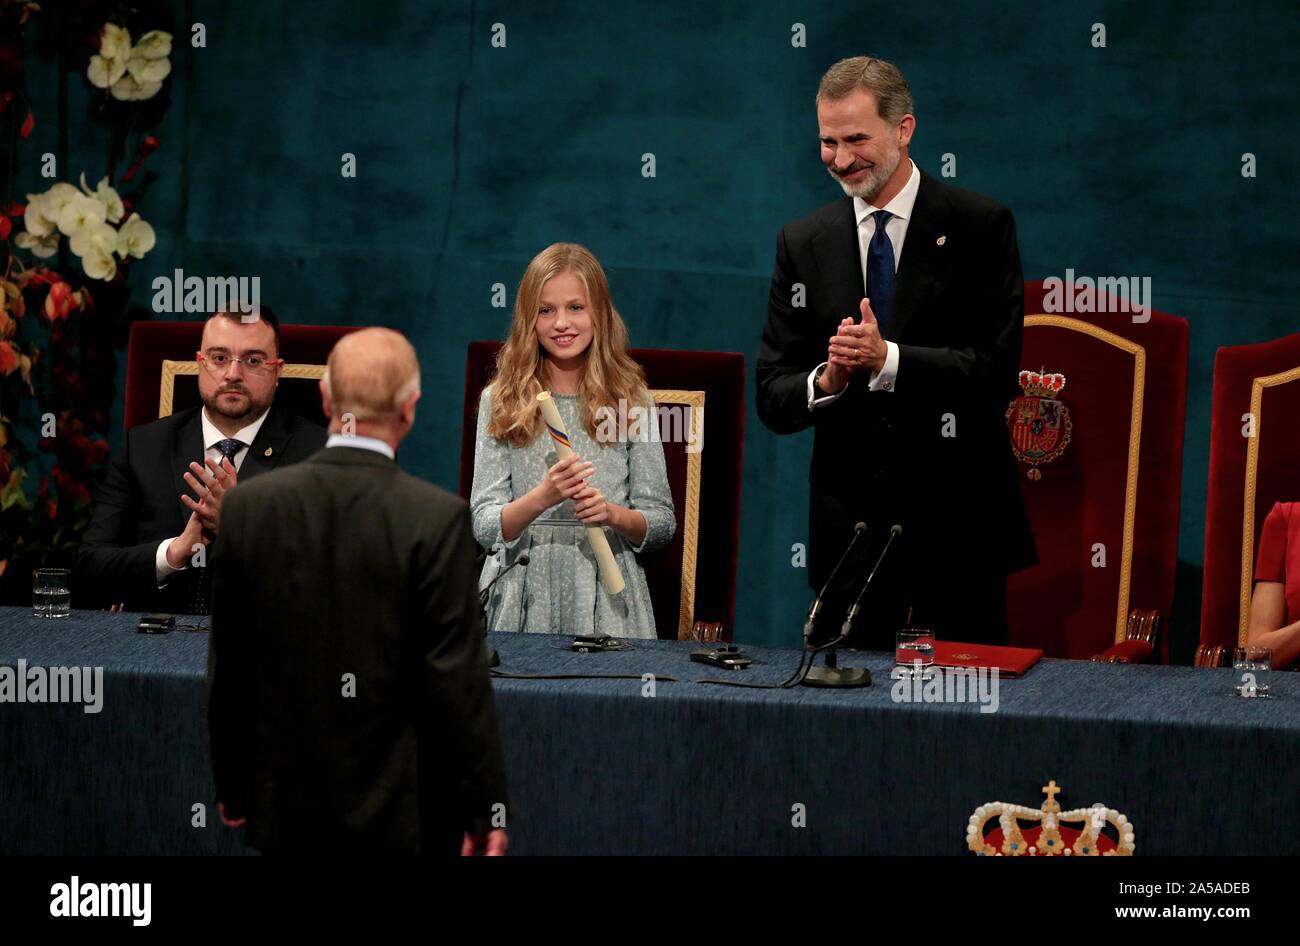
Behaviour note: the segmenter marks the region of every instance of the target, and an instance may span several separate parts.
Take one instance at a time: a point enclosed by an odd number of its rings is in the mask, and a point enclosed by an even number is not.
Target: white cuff
[[[827,366],[828,362],[824,362],[819,365],[809,374],[807,382],[807,405],[810,412],[818,408],[828,405],[836,400],[847,390],[847,385],[837,393],[817,396],[816,381],[820,372]]]
[[[160,588],[164,585],[171,576],[186,569],[184,568],[174,568],[167,560],[166,554],[169,546],[174,539],[166,539],[161,542],[157,549],[155,559],[156,580]]]
[[[885,343],[887,350],[886,358],[884,364],[879,372],[872,371],[868,389],[872,391],[894,391],[899,362],[899,347],[896,342],[887,340]]]

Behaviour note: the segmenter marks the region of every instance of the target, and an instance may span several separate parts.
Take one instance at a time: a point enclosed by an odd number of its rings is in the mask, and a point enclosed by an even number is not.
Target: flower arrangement
[[[96,88],[108,89],[114,98],[125,101],[145,100],[154,97],[162,87],[162,82],[170,73],[171,34],[160,30],[146,32],[133,47],[129,30],[108,22],[104,27],[100,51],[91,57],[86,73],[89,80]]]
[[[29,43],[24,30],[30,18],[41,26],[35,49],[56,59],[65,71],[83,75],[91,96],[90,119],[108,129],[107,167],[92,190],[83,171],[76,185],[62,180],[20,202],[0,193],[0,603],[30,602],[31,569],[48,565],[70,566],[91,514],[91,488],[109,455],[107,436],[115,393],[116,357],[130,322],[148,315],[142,306],[129,306],[128,268],[154,248],[158,237],[136,208],[154,176],[141,172],[146,158],[162,144],[153,132],[167,110],[172,44],[169,10],[156,0],[132,0],[131,4],[93,0],[0,0],[0,138],[11,146],[0,150],[0,182],[14,182],[23,143],[31,134],[38,116],[23,87],[23,62]],[[41,6],[59,6],[58,15],[42,23]],[[123,174],[116,171],[133,143],[134,158]],[[65,125],[73,116],[59,112],[54,119]]]
[[[81,190],[67,183],[57,183],[43,194],[29,194],[24,219],[26,229],[14,239],[18,247],[30,250],[38,258],[50,258],[58,252],[61,235],[68,237],[70,249],[81,261],[85,274],[92,279],[112,281],[117,273],[117,259],[142,258],[154,246],[156,239],[153,228],[134,212],[123,221],[126,211],[124,202],[105,176],[94,191],[89,190],[84,173],[80,177]]]

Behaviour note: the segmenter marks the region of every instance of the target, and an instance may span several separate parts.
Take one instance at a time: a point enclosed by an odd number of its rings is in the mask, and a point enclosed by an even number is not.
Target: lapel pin
[[[273,448],[269,447],[264,451],[264,456],[268,457],[272,456]]]
[[[946,242],[946,235],[940,235],[936,240],[936,245],[943,246]]]

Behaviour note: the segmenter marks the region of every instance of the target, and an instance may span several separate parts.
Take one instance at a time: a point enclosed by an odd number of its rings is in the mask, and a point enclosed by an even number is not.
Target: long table
[[[510,774],[512,852],[520,854],[963,854],[967,821],[977,805],[998,799],[1038,808],[1052,779],[1064,810],[1103,803],[1126,814],[1136,829],[1137,854],[1300,854],[1300,677],[1273,672],[1270,699],[1243,700],[1233,695],[1234,671],[1044,660],[1023,678],[999,681],[997,712],[981,712],[978,703],[898,702],[885,654],[843,654],[841,665],[870,667],[876,684],[859,690],[755,690],[703,685],[704,678],[777,682],[797,666],[798,650],[745,648],[755,662],[750,670],[726,672],[688,661],[691,645],[675,642],[637,642],[631,651],[589,654],[571,652],[567,637],[493,634],[505,670],[538,674],[627,673],[632,679],[497,679],[494,683]],[[103,668],[102,708],[97,714],[70,703],[0,703],[0,854],[245,854],[239,832],[223,828],[213,812],[205,716],[207,634],[139,635],[136,615],[76,611],[65,621],[36,620],[26,609],[0,608],[0,666]]]

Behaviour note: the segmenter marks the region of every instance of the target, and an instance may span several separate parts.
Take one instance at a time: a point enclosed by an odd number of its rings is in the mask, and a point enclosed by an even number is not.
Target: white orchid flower
[[[147,100],[157,94],[161,87],[161,81],[142,82],[128,71],[110,88],[110,94],[116,99],[124,101],[138,101]]]
[[[96,253],[112,253],[116,245],[117,231],[104,221],[89,221],[74,235],[70,239],[69,244],[71,249],[77,256],[82,257]]]
[[[68,202],[81,195],[75,186],[64,181],[53,185],[45,194],[40,196],[41,212],[44,217],[53,222],[57,222]]]
[[[143,35],[136,44],[131,54],[139,53],[144,59],[154,60],[166,59],[171,53],[173,38],[172,34],[159,30],[153,30]]]
[[[20,248],[29,250],[34,256],[44,259],[55,255],[58,251],[60,237],[58,233],[53,231],[44,235],[37,235],[27,231],[18,233],[15,237],[15,244]]]
[[[117,244],[117,231],[103,221],[91,221],[68,240],[68,246],[79,256],[84,256],[88,253],[97,251],[110,253]]]
[[[140,217],[138,213],[133,213],[116,233],[116,253],[124,259],[128,256],[140,259],[155,246],[156,238],[154,228]]]
[[[107,60],[124,62],[129,59],[131,51],[131,40],[129,31],[124,28],[107,22],[103,28],[99,55]]]
[[[108,178],[104,177],[97,185],[96,197],[105,207],[107,220],[112,223],[119,223],[125,214],[125,207],[117,191],[107,183]]]
[[[39,238],[48,236],[54,231],[55,223],[46,214],[47,203],[45,195],[27,194],[28,202],[24,212],[24,219],[26,230],[31,236]]]
[[[88,223],[70,239],[70,247],[75,254],[81,258],[83,268],[89,277],[107,281],[114,278],[117,266],[113,253],[116,241],[116,231],[106,223],[93,221]]]
[[[104,223],[106,216],[106,207],[97,199],[77,192],[64,206],[58,217],[58,228],[65,235],[73,237],[89,224]]]
[[[92,85],[101,89],[107,89],[120,79],[127,69],[127,62],[123,60],[115,60],[109,59],[100,54],[96,54],[91,57],[87,70],[87,76]]]
[[[106,252],[97,245],[91,247],[89,252],[81,257],[83,268],[88,277],[105,281],[111,281],[116,274],[117,264],[112,252]]]
[[[126,66],[127,70],[142,84],[150,82],[160,82],[168,76],[171,70],[171,64],[169,59],[149,59],[144,57],[137,46]]]
[[[125,208],[117,191],[108,184],[108,176],[103,177],[99,182],[96,191],[92,192],[87,185],[84,171],[80,177],[81,190],[88,196],[92,196],[104,204],[107,222],[118,223],[125,214]]]

